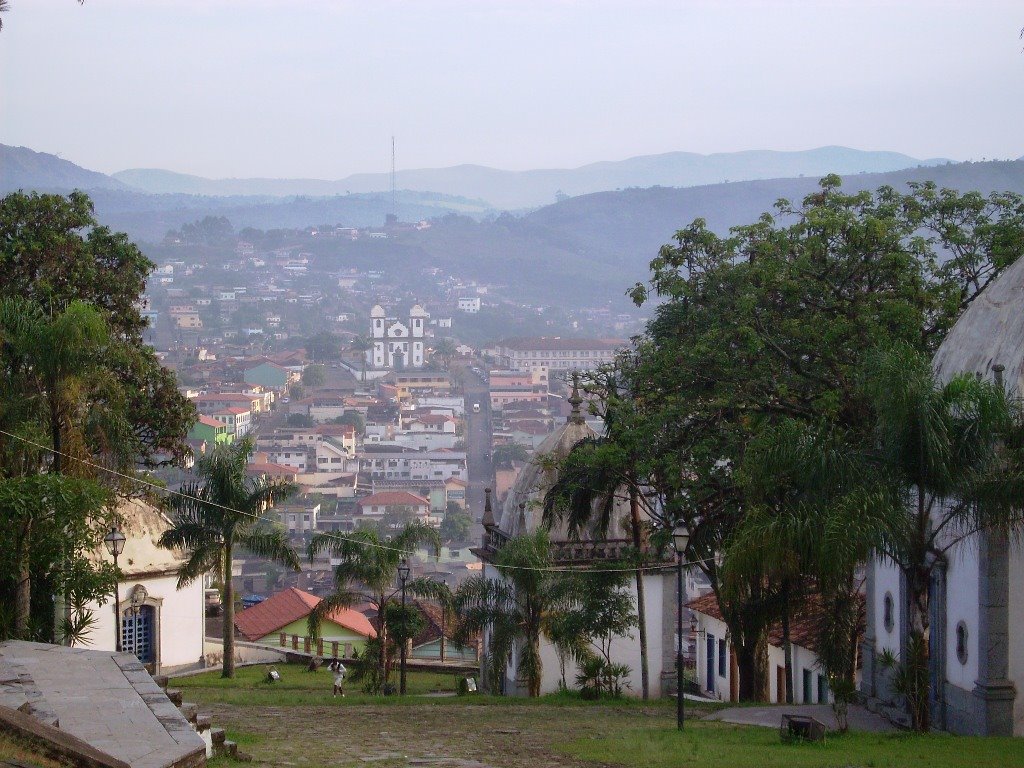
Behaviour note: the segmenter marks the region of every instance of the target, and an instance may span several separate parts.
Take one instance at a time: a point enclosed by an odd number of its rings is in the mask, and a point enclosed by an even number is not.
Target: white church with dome
[[[596,434],[587,424],[580,410],[582,400],[575,386],[569,401],[573,410],[564,423],[540,445],[506,497],[498,517],[494,514],[488,493],[482,522],[485,530],[481,547],[474,550],[483,562],[484,578],[499,580],[504,579],[493,561],[509,538],[536,532],[542,525],[543,499],[545,494],[557,480],[557,472],[551,464],[565,457],[576,443]],[[650,694],[653,699],[675,689],[675,623],[677,600],[674,568],[667,561],[665,569],[644,572],[644,582]],[[571,539],[563,528],[550,531],[552,561],[556,567],[586,567],[595,563],[622,560],[632,546],[632,540],[620,524],[614,523],[604,539],[585,535]],[[627,695],[640,696],[642,692],[641,654],[638,629],[631,634],[615,638],[612,643],[612,661],[629,666]],[[541,695],[558,691],[562,679],[561,661],[555,645],[541,635],[542,670]],[[516,676],[520,648],[514,647],[511,661],[503,672],[500,694],[524,696],[528,694],[527,683]],[[565,662],[565,680],[574,681],[577,671],[574,662],[568,658]],[[631,578],[628,584],[635,605],[637,596],[635,580]],[[487,648],[490,636],[485,628],[482,647]],[[490,679],[489,671],[482,669],[482,679]]]

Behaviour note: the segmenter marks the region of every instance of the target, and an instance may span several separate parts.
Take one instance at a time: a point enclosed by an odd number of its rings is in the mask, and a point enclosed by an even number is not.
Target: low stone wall
[[[235,665],[274,663],[281,663],[287,661],[287,655],[283,650],[279,650],[263,645],[235,640]],[[221,666],[223,659],[223,642],[218,639],[205,638],[204,643],[204,660],[207,668],[213,668]]]

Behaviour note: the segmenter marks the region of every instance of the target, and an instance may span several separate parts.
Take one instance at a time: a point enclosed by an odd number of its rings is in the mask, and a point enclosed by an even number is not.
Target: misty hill
[[[890,171],[922,165],[936,165],[947,161],[938,159],[922,160],[895,152],[871,152],[835,146],[792,152],[757,150],[706,155],[677,152],[595,163],[572,169],[544,169],[516,172],[466,164],[447,168],[403,170],[396,173],[396,185],[403,189],[429,191],[488,202],[493,207],[512,210],[545,205],[555,201],[557,195],[573,196],[632,187],[670,186],[685,187],[735,181],[774,178]],[[363,192],[384,192],[390,189],[390,173],[358,174],[334,181],[311,179],[209,179],[156,169],[134,169],[116,173],[113,177],[127,184],[154,193],[177,193],[205,195],[324,196]]]
[[[0,144],[0,194],[18,190],[53,191],[104,189],[129,191],[130,187],[123,182],[101,173],[88,170],[52,154],[37,152],[25,147],[16,147]]]
[[[663,244],[670,242],[675,232],[701,216],[713,230],[725,235],[731,226],[752,223],[781,197],[797,201],[817,189],[817,178],[798,178],[755,181],[679,189],[656,188],[597,193],[566,200],[521,217],[505,215],[492,221],[474,222],[462,216],[440,220],[429,230],[417,234],[420,247],[436,263],[459,266],[465,276],[502,283],[551,301],[570,300],[586,306],[610,301],[625,304],[624,293],[630,286],[649,277],[648,265]],[[1008,191],[1024,194],[1024,161],[1006,161],[947,165],[881,174],[860,174],[844,177],[845,191],[873,190],[886,184],[904,190],[907,182],[933,180],[941,187],[983,192]]]

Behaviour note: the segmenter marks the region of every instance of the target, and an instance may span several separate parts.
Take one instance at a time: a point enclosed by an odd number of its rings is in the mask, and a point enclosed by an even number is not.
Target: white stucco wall
[[[135,585],[142,584],[149,593],[150,604],[158,604],[158,656],[161,671],[176,667],[197,664],[203,655],[204,627],[204,592],[202,580],[197,580],[182,590],[176,589],[176,577],[172,575],[127,580],[119,585],[122,611],[128,610],[129,592]],[[101,606],[93,602],[89,607],[97,617],[97,623],[84,647],[100,650],[115,650],[115,627],[114,602],[113,598]]]
[[[652,574],[645,577],[645,605],[647,610],[649,679],[651,695],[657,697],[660,693],[660,677],[662,673],[663,643],[662,608],[664,580],[660,574]],[[627,664],[631,670],[625,695],[642,696],[642,672],[638,629],[634,629],[632,635],[615,637],[612,642],[612,658],[615,663]],[[542,637],[541,644],[541,656],[543,668],[541,694],[557,692],[562,678],[560,661],[555,646]],[[512,660],[505,672],[507,690],[515,690],[515,670],[519,660],[519,647],[513,650]],[[575,678],[578,670],[572,659],[566,659],[565,679],[569,688],[576,688]],[[484,564],[484,576],[488,578],[501,578],[494,566]],[[631,579],[628,591],[636,603],[635,581]],[[489,636],[484,632],[484,648],[486,652]],[[674,622],[674,616],[667,619]]]
[[[947,681],[967,691],[972,690],[978,677],[979,643],[979,569],[978,546],[975,538],[957,545],[949,555],[946,579],[945,663]],[[967,652],[968,656],[966,664],[961,664],[956,654],[956,626],[963,620],[968,630]]]
[[[875,596],[872,602],[873,606],[875,634],[875,650],[880,654],[885,650],[889,650],[898,657],[900,652],[900,635],[901,617],[905,609],[901,601],[900,580],[900,572],[889,559],[877,559],[875,563]],[[891,631],[886,629],[884,619],[884,595],[890,592],[893,600],[892,627]]]

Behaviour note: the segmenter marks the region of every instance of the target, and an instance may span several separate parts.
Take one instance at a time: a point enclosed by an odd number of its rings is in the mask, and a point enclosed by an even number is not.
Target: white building
[[[122,520],[121,529],[126,538],[124,550],[117,559],[122,578],[118,585],[121,612],[120,631],[123,650],[134,654],[155,673],[166,673],[201,665],[204,652],[204,585],[202,577],[183,589],[177,588],[177,572],[185,558],[185,554],[157,547],[157,540],[172,522],[158,509],[141,501],[123,502],[119,509]],[[100,650],[115,650],[115,601],[109,600],[102,605],[93,603],[86,606],[96,617],[96,624],[82,647]],[[110,563],[111,557],[102,547],[92,556]],[[132,606],[132,595],[142,599],[136,608]]]
[[[951,548],[935,571],[930,590],[930,637],[931,725],[957,733],[1024,736],[1024,549],[997,532],[973,534]],[[1024,259],[1018,259],[971,304],[938,349],[932,365],[938,378],[945,381],[964,371],[991,380],[1002,378],[1007,389],[1024,392]],[[876,560],[869,565],[867,577],[867,623],[863,654],[863,678],[861,691],[873,704],[896,705],[889,674],[877,661],[886,649],[901,659],[909,634],[908,589],[900,570],[889,560]]]
[[[694,678],[701,692],[710,697],[725,701],[738,701],[739,677],[728,629],[714,594],[708,593],[686,604],[693,617],[692,630],[684,642],[688,648],[687,657],[694,660]],[[821,601],[813,596],[791,617],[790,628],[793,704],[829,703],[834,699],[827,680],[820,667],[817,652],[816,628],[821,619]],[[768,659],[769,681],[769,701],[786,704],[785,657],[781,626],[777,623],[769,630]]]
[[[457,301],[457,307],[459,311],[470,314],[474,314],[479,312],[481,308],[481,299],[478,297],[460,297]]]
[[[558,478],[546,459],[564,457],[577,441],[594,435],[578,409],[582,399],[574,392],[572,413],[564,424],[544,441],[529,464],[522,470],[505,500],[499,520],[494,518],[488,493],[483,520],[485,531],[483,545],[474,551],[483,561],[484,578],[502,581],[503,577],[494,562],[503,545],[512,537],[535,532],[542,524],[542,496]],[[652,696],[664,695],[675,681],[675,657],[674,634],[677,601],[674,570],[669,568],[663,571],[649,570],[643,575],[650,689]],[[586,568],[596,563],[622,560],[631,547],[632,541],[619,523],[614,523],[606,539],[583,534],[582,540],[570,540],[564,529],[551,531],[551,558],[557,566]],[[642,670],[638,629],[629,634],[612,638],[612,661],[629,666],[627,695],[638,696],[642,694]],[[542,634],[540,647],[543,670],[540,689],[541,695],[557,691],[562,681],[561,659],[554,645]],[[511,695],[527,695],[526,681],[518,678],[516,671],[522,647],[517,644],[502,675],[501,692]],[[572,659],[565,659],[565,679],[571,686],[578,669]],[[637,596],[635,579],[629,578],[628,589],[635,603]],[[483,641],[485,653],[490,639],[490,628],[484,628]],[[482,668],[482,678],[491,676]]]
[[[507,339],[497,343],[492,351],[499,366],[510,370],[523,371],[538,369],[563,370],[590,370],[614,361],[617,351],[627,346],[627,342],[618,340],[544,337]]]
[[[373,348],[367,352],[367,361],[373,368],[386,369],[422,368],[424,364],[424,346],[425,326],[430,315],[418,304],[412,307],[406,322],[402,322],[396,317],[388,317],[386,311],[378,304],[371,309],[371,334],[373,341]]]

